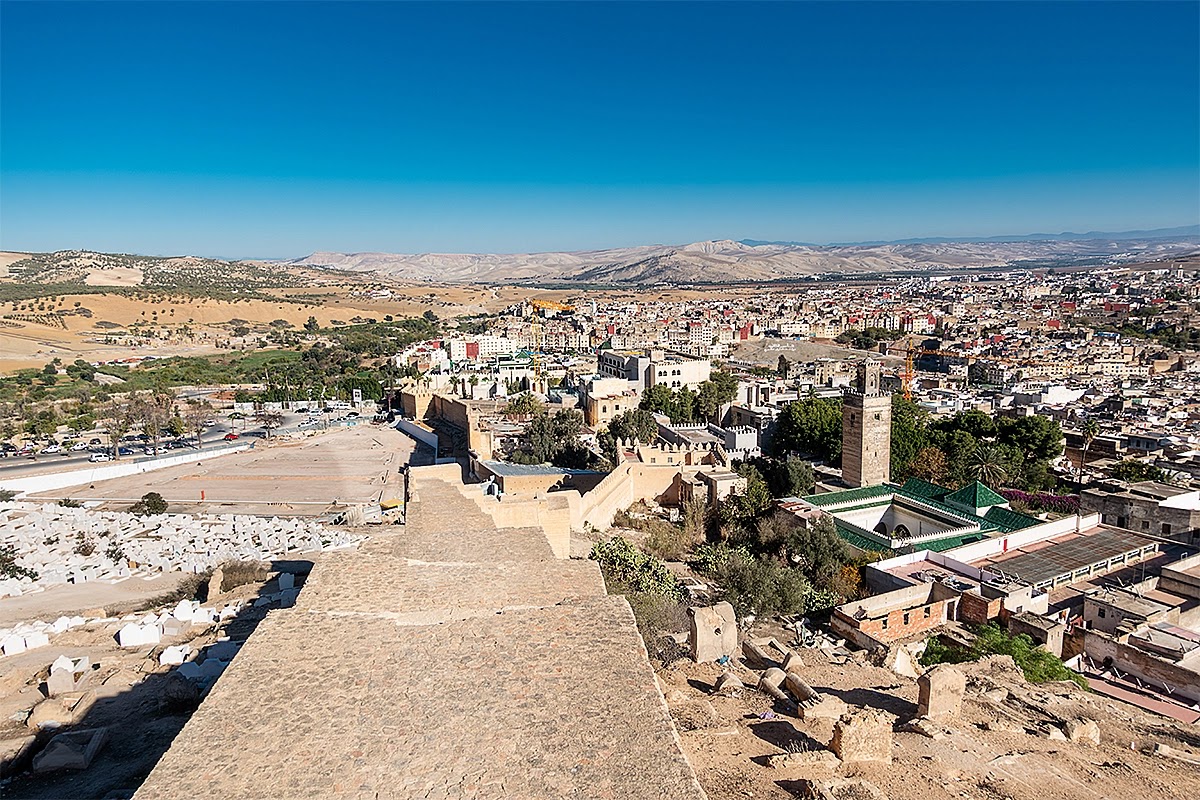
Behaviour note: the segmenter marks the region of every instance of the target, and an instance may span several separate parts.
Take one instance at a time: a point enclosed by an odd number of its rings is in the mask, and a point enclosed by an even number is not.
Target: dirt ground
[[[658,675],[686,753],[711,800],[800,797],[806,779],[862,778],[877,786],[890,800],[1084,800],[1200,797],[1200,768],[1146,753],[1156,744],[1166,744],[1200,760],[1200,730],[1079,689],[1073,684],[1027,684],[1019,672],[985,664],[961,666],[968,675],[968,693],[959,717],[946,723],[946,736],[935,739],[911,732],[894,732],[892,764],[844,764],[833,770],[818,766],[769,766],[769,756],[790,752],[824,750],[831,742],[834,720],[799,720],[794,710],[749,687],[729,697],[711,694],[723,667],[684,660],[659,670]],[[832,658],[816,648],[794,648],[803,658],[802,678],[819,692],[842,699],[848,704],[892,713],[900,724],[917,716],[917,681],[867,663],[861,652],[848,659]],[[1102,734],[1099,747],[1048,738],[1049,728],[1077,718],[1096,720]],[[756,686],[759,674],[738,661],[730,668],[748,687]],[[760,632],[783,641],[785,634],[779,629]],[[986,689],[1007,688],[1002,700]]]

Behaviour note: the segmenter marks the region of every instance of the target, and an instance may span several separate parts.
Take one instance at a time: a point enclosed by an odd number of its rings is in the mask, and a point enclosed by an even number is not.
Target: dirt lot
[[[415,448],[413,440],[391,427],[363,424],[358,426],[258,442],[252,450],[136,475],[32,495],[29,499],[55,500],[67,496],[79,501],[99,500],[112,502],[109,508],[121,509],[150,491],[160,492],[174,513],[241,513],[263,515],[298,516],[319,515],[345,504],[367,504],[402,496],[403,485],[399,467],[408,461]]]

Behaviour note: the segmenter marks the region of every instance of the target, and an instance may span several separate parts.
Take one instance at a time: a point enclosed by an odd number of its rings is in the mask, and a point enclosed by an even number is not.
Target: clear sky
[[[484,3],[64,3],[4,1],[0,6],[0,249],[81,249],[149,253],[282,258],[318,250],[416,252],[520,252],[746,238],[818,242],[1167,227],[1200,222],[1200,3],[981,2],[953,3]]]

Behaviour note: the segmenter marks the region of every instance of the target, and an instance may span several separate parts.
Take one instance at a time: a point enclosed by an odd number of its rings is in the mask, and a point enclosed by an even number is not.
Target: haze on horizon
[[[1200,11],[1197,3],[428,4],[410,3],[4,3],[0,40],[0,249],[30,251],[69,249],[240,257],[295,257],[312,251],[545,253],[721,239],[833,242],[1165,228],[1200,222],[1200,76],[1193,47]]]

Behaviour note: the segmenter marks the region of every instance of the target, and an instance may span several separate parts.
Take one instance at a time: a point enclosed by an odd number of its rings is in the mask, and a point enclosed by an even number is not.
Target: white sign
[[[352,400],[355,405],[358,405],[362,403],[362,390],[356,388],[352,390]]]

